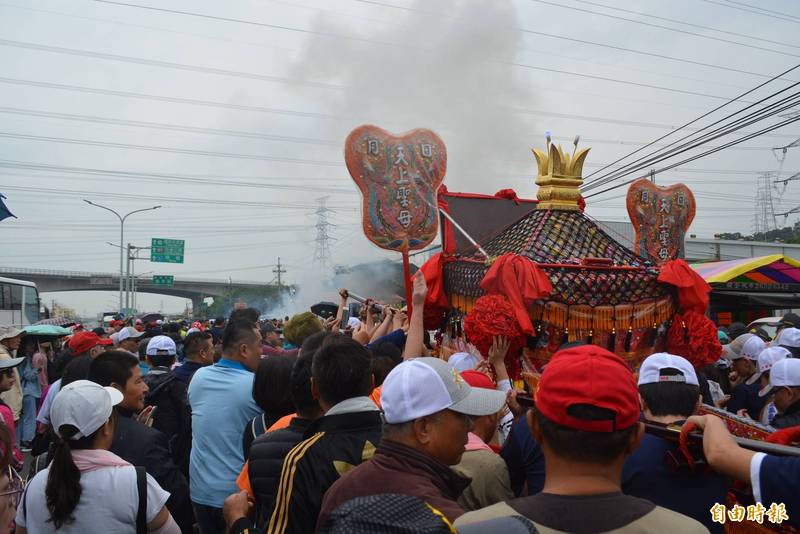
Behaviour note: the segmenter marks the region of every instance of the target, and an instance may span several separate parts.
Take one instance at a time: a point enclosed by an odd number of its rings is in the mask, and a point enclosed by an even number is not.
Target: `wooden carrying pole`
[[[403,268],[406,296],[407,316],[411,319],[412,309],[412,290],[413,284],[410,272],[410,267],[409,254],[407,250],[402,252]]]

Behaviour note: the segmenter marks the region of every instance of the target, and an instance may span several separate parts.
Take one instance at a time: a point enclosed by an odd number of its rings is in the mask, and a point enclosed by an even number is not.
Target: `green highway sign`
[[[154,275],[152,278],[152,284],[155,286],[174,286],[174,276],[170,275]]]
[[[181,240],[157,238],[152,238],[151,243],[151,262],[176,263],[184,263],[184,247],[185,241]]]

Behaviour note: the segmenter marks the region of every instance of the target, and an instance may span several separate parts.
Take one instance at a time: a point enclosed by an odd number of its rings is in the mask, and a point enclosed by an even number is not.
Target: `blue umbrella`
[[[67,336],[73,334],[70,329],[54,325],[42,324],[37,325],[30,325],[25,327],[24,330],[27,335],[46,336]]]

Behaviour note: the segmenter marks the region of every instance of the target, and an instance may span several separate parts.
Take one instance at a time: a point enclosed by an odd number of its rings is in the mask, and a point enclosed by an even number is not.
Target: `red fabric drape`
[[[487,294],[499,294],[505,296],[513,307],[519,324],[523,332],[529,335],[533,333],[533,326],[529,316],[529,307],[534,301],[549,296],[552,291],[552,285],[546,274],[539,269],[535,263],[527,258],[511,253],[498,257],[482,280],[480,286]]]
[[[516,193],[513,189],[503,189],[496,192],[494,196],[498,198],[508,199],[509,200],[513,200],[518,205],[520,201]]]
[[[683,312],[694,311],[704,315],[708,307],[711,288],[707,282],[683,260],[677,259],[666,262],[662,267],[657,281],[675,286],[678,294],[679,307]]]
[[[425,303],[424,312],[425,324],[426,328],[433,329],[439,328],[442,317],[447,310],[449,305],[449,300],[444,290],[443,269],[445,259],[441,253],[437,253],[421,266],[419,270],[423,273],[428,289]]]
[[[525,343],[525,337],[521,329],[514,307],[505,296],[496,294],[484,295],[476,300],[473,307],[464,320],[464,331],[469,342],[475,346],[484,357],[488,357],[493,340],[497,336],[506,336],[510,342],[505,361],[509,375],[514,379],[519,379],[520,363],[518,356]]]

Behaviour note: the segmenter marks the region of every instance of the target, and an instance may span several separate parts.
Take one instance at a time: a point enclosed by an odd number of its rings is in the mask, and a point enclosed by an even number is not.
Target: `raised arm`
[[[371,337],[370,342],[371,343],[389,333],[391,326],[393,322],[394,310],[387,306],[383,308],[385,315],[383,320],[379,326],[375,329]]]
[[[422,271],[417,271],[413,278],[412,305],[412,310],[405,348],[403,354],[403,359],[406,360],[426,355],[427,351],[424,345],[424,305],[428,288],[424,277]]]
[[[346,289],[340,289],[339,292],[340,297],[340,301],[336,317],[336,324],[338,325],[342,318],[344,309],[347,305],[349,297],[349,291]]]

